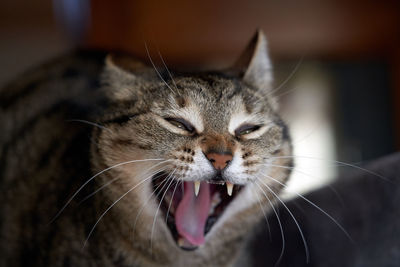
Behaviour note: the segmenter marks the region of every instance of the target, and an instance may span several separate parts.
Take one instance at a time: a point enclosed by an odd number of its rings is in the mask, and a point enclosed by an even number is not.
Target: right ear
[[[268,55],[267,46],[267,41],[265,36],[263,32],[259,29],[255,34],[233,67],[237,74],[247,83],[253,86],[259,90],[266,91],[271,90],[272,80],[272,69],[270,59]]]
[[[109,96],[114,99],[122,99],[126,98],[130,96],[138,90],[143,83],[143,78],[151,72],[151,69],[144,64],[138,60],[130,56],[113,54],[106,55],[105,63],[105,67],[102,76],[102,81]]]

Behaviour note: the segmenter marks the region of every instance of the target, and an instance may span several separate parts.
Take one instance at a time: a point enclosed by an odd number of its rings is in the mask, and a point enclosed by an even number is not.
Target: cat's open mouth
[[[167,224],[175,240],[180,247],[187,250],[192,250],[205,243],[205,236],[211,229],[215,223],[234,198],[239,192],[243,186],[235,185],[228,183],[190,182],[179,182],[174,179],[168,179],[168,174],[161,174],[153,178],[153,187],[158,200],[162,202],[161,207],[166,217]]]

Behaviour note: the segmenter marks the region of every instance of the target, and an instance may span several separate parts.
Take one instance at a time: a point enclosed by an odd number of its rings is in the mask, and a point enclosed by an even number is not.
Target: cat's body
[[[79,249],[82,233],[76,233],[77,229],[83,231],[85,223],[93,223],[93,219],[88,221],[90,212],[93,216],[97,212],[84,203],[81,207],[73,203],[74,208],[65,210],[66,214],[50,224],[51,220],[66,199],[90,176],[89,140],[90,128],[68,121],[75,118],[86,118],[88,110],[92,104],[93,99],[88,97],[96,88],[96,82],[100,73],[103,55],[88,55],[81,53],[77,55],[70,55],[31,73],[23,79],[23,83],[4,88],[1,94],[2,111],[1,116],[1,165],[1,198],[2,202],[1,209],[1,266],[50,266],[58,255],[69,255],[72,264],[74,258],[86,253]],[[63,225],[70,225],[67,229]],[[73,246],[70,242],[77,242]],[[69,261],[67,256],[64,261]]]
[[[268,179],[269,175],[282,182],[287,180],[290,168],[278,168],[291,165],[291,146],[286,127],[277,114],[277,108],[271,96],[271,74],[263,35],[259,32],[237,65],[237,75],[231,71],[210,73],[162,75],[155,70],[136,61],[118,57],[108,57],[102,80],[104,85],[99,89],[100,73],[103,68],[104,54],[84,54],[72,55],[28,75],[1,92],[1,212],[0,219],[1,233],[0,266],[230,266],[235,261],[244,240],[254,224],[264,216],[260,206],[267,212],[282,186]],[[213,207],[212,202],[216,196],[220,198]]]

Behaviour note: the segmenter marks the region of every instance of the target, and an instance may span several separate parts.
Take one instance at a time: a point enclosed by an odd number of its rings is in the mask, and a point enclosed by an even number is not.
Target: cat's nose
[[[211,162],[215,169],[220,170],[222,170],[231,162],[232,158],[233,158],[231,153],[230,152],[222,153],[218,153],[213,152],[205,154],[208,160]]]

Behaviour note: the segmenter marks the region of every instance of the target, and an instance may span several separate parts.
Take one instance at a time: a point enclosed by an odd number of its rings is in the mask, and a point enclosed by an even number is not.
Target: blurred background
[[[331,181],[340,173],[349,169],[336,161],[360,165],[368,161],[400,149],[400,0],[377,1],[369,0],[295,0],[201,1],[173,0],[169,1],[143,0],[108,1],[94,0],[2,0],[0,4],[0,86],[31,68],[49,59],[77,48],[126,51],[146,60],[145,42],[157,62],[159,51],[170,68],[213,69],[226,67],[234,62],[257,28],[262,28],[268,37],[270,53],[275,66],[275,86],[285,120],[290,124],[296,156],[296,169],[289,190],[306,191]]]

